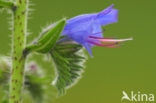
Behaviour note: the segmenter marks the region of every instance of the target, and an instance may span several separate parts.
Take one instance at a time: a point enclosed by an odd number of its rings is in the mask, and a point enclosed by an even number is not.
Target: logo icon
[[[122,95],[121,101],[126,100],[134,102],[134,101],[137,102],[137,101],[140,102],[146,101],[147,102],[153,102],[154,100],[154,94],[148,94],[142,93],[139,91],[135,93],[136,92],[132,91],[131,92],[129,96],[125,91],[122,91],[123,97]]]
[[[123,93],[123,96],[121,100],[122,101],[125,99],[131,101],[131,100],[125,91],[121,92]]]

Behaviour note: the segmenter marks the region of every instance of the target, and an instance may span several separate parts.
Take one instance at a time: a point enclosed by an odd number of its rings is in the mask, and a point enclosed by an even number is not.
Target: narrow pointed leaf
[[[32,45],[30,45],[27,47],[26,48],[24,52],[27,52],[25,53],[35,51],[42,53],[46,53],[50,51],[56,43],[59,38],[60,35],[66,23],[66,20],[64,19],[60,21],[56,24],[56,25],[44,34],[41,36],[37,42],[38,43],[36,43]]]

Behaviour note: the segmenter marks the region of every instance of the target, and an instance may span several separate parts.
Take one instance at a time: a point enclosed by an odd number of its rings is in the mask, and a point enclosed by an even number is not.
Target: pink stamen
[[[121,42],[125,41],[132,40],[132,38],[124,39],[119,39],[109,38],[97,37],[89,36],[89,38],[95,39],[101,42],[106,43],[112,43]]]
[[[125,41],[132,40],[132,38],[127,38],[129,39],[96,39],[99,40],[100,42],[107,43],[112,43],[121,42]]]
[[[122,45],[115,45],[116,43],[108,45],[98,43],[90,41],[87,41],[90,43],[98,46],[109,47],[118,47]]]

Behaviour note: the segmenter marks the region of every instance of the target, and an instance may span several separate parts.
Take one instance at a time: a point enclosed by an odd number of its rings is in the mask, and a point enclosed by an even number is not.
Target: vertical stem
[[[27,23],[26,19],[27,13],[27,0],[17,0],[16,5],[16,9],[14,9],[14,27],[13,39],[12,54],[12,71],[10,87],[10,97],[9,99],[10,103],[21,103],[22,101],[21,96],[22,98],[22,90],[24,78],[24,72],[25,60],[25,56],[23,55],[23,51],[25,47],[26,37],[26,33]]]

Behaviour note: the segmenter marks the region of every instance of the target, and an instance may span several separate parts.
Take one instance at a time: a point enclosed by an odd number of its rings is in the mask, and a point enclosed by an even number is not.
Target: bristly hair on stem
[[[26,37],[27,19],[27,1],[29,0],[17,0],[16,3],[16,9],[14,9],[13,14],[13,22],[14,26],[13,29],[12,52],[12,69],[11,73],[10,88],[9,102],[12,103],[21,103],[22,101],[22,93],[24,78],[25,58],[26,59],[24,55],[23,57],[23,51],[25,47],[26,43]]]

